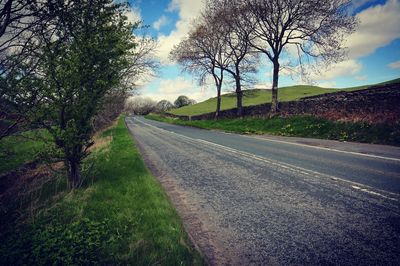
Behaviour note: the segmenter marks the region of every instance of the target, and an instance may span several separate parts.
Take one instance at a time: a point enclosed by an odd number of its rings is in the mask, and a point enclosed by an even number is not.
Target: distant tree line
[[[291,61],[286,67],[305,77],[306,73],[306,67],[326,65],[342,60],[344,56],[343,41],[346,35],[354,31],[357,22],[347,9],[350,1],[345,0],[206,0],[206,6],[200,16],[193,21],[193,26],[187,37],[172,49],[169,57],[180,64],[183,70],[196,76],[200,84],[204,84],[209,77],[214,81],[217,93],[217,103],[215,117],[217,118],[220,111],[221,101],[221,89],[227,78],[234,83],[237,100],[237,115],[242,117],[243,111],[242,105],[243,85],[254,82],[254,75],[258,69],[263,55],[273,67],[272,84],[272,97],[271,114],[278,112],[278,87],[279,73],[283,66],[282,60]]]
[[[155,101],[150,98],[144,97],[140,97],[138,96],[129,98],[126,102],[125,107],[125,111],[130,114],[137,115],[146,115],[152,112],[163,113],[171,110],[175,108],[180,108],[185,106],[192,105],[196,103],[196,101],[184,95],[180,95],[174,102],[174,104],[167,100],[162,100],[158,102]]]

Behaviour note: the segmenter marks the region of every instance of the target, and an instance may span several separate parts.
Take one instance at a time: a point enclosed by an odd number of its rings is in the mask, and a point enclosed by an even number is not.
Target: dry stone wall
[[[400,123],[400,83],[386,85],[374,86],[362,90],[347,92],[343,91],[302,98],[297,101],[283,102],[279,104],[280,116],[306,115],[311,115],[332,120],[347,121],[364,121],[370,123]],[[271,104],[264,104],[244,107],[243,112],[244,116],[261,117],[268,116]],[[194,116],[171,116],[180,118],[186,120],[199,120],[214,119],[215,112]],[[236,108],[232,109],[221,111],[219,118],[236,118]]]

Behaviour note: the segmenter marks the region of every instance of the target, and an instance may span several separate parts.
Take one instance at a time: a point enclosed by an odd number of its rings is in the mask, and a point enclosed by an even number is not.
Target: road
[[[262,136],[246,136],[179,126],[148,120],[141,117],[127,117],[126,122],[144,156],[146,163],[163,185],[182,218],[186,229],[194,242],[212,265],[353,265],[400,265],[400,148],[395,147],[309,139]]]

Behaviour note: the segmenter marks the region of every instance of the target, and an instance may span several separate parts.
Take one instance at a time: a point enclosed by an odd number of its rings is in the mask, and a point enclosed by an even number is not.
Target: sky
[[[313,85],[332,88],[339,88],[378,83],[400,77],[400,0],[373,1],[369,0],[354,0],[350,8],[353,14],[359,19],[360,23],[355,32],[346,38],[347,58],[343,61],[317,74],[312,75]],[[212,83],[200,87],[197,83],[196,77],[183,73],[178,65],[168,59],[169,51],[188,34],[192,20],[198,16],[203,7],[203,0],[130,0],[132,10],[128,17],[133,20],[142,20],[148,27],[146,34],[152,36],[159,43],[155,53],[161,64],[157,75],[140,82],[140,96],[149,97],[157,101],[165,99],[173,102],[179,95],[185,95],[199,102],[215,96],[216,90]],[[271,66],[266,57],[261,57],[262,64],[256,76],[255,88],[269,88],[272,83]],[[299,77],[281,72],[279,87],[305,83]],[[226,92],[233,91],[233,86],[228,84],[222,89]]]

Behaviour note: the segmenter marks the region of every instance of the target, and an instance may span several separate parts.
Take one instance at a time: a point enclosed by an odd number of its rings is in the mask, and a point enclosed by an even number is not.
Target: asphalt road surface
[[[212,265],[400,265],[400,149],[395,147],[309,139],[260,136],[248,136],[196,129],[147,120],[142,117],[127,117],[126,122],[142,152],[148,166],[161,182],[181,216],[186,229],[194,242]]]

